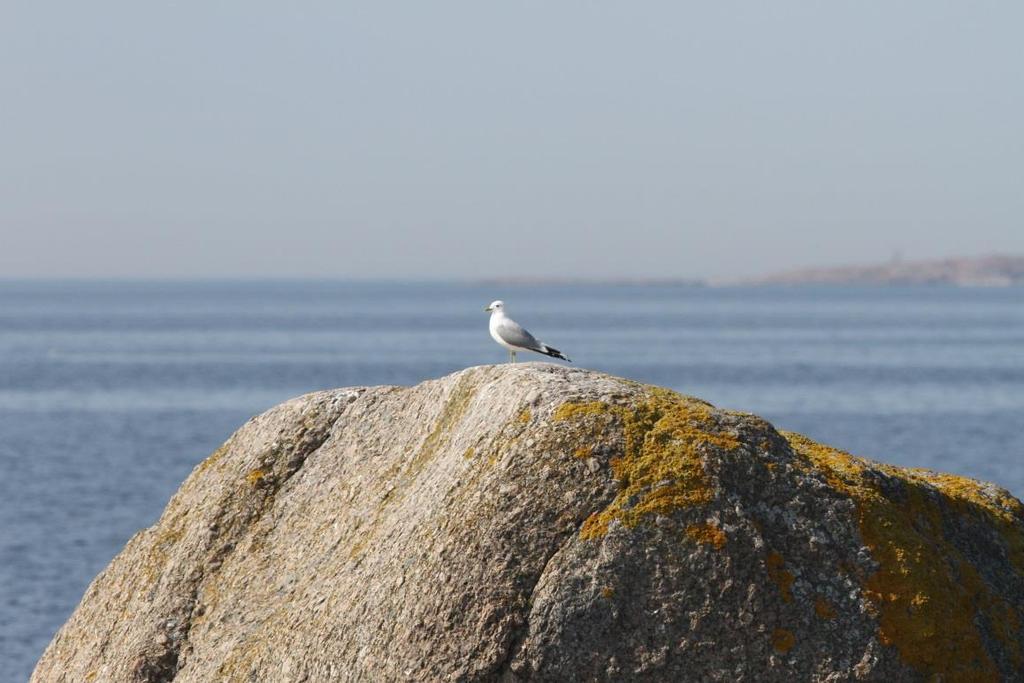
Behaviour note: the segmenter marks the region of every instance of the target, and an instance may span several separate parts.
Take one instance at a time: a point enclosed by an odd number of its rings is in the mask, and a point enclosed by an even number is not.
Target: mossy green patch
[[[986,525],[998,531],[1014,571],[1021,572],[1021,554],[1024,547],[1024,518],[1018,502],[1003,495],[987,493],[981,484],[963,478],[868,463],[849,454],[816,443],[800,435],[788,433],[784,435],[808,469],[823,473],[830,487],[854,500],[860,533],[879,569],[861,580],[864,593],[877,610],[880,642],[896,648],[904,662],[926,675],[941,675],[953,680],[998,681],[1002,675],[985,645],[994,635],[1019,667],[1021,634],[1018,626],[1022,606],[1013,606],[1000,599],[984,581],[969,557],[946,533],[944,514],[975,515]],[[882,478],[889,478],[884,491]]]
[[[631,405],[617,405],[600,402],[562,404],[554,413],[555,421],[576,421],[591,424],[591,429],[604,433],[615,421],[622,427],[624,454],[610,461],[612,472],[621,485],[618,495],[607,508],[590,516],[582,526],[581,537],[591,539],[605,535],[611,523],[617,521],[631,528],[650,517],[709,502],[713,495],[713,488],[705,472],[700,453],[705,448],[734,449],[740,444],[734,437],[720,432],[712,424],[712,409],[709,405],[663,389],[650,389],[643,398]]]

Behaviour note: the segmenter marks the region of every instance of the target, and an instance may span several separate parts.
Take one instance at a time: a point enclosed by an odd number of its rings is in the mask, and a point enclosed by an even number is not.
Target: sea
[[[667,387],[704,398],[721,407],[758,413],[779,426],[867,457],[905,466],[933,468],[995,482],[1024,497],[1024,288],[886,287],[711,288],[688,285],[369,282],[144,282],[2,281],[0,293],[0,681],[25,681],[42,651],[79,601],[87,585],[135,532],[155,522],[168,499],[193,468],[250,417],[288,398],[319,389],[356,385],[410,385],[475,365],[504,362],[507,354],[489,338],[485,305],[502,298],[510,315],[542,340],[567,352],[576,365]]]

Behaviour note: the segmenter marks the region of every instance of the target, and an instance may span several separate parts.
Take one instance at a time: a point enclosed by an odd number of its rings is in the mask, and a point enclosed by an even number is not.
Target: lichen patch
[[[709,428],[712,407],[664,389],[651,389],[643,399],[633,405],[623,406],[599,402],[562,404],[554,413],[555,421],[585,421],[598,430],[607,429],[612,419],[621,425],[625,444],[623,456],[610,460],[611,472],[621,485],[618,494],[608,507],[591,515],[581,527],[581,536],[586,539],[600,538],[606,534],[612,522],[618,522],[629,528],[635,527],[647,518],[711,502],[714,489],[702,462],[701,453],[710,448],[725,450],[736,449],[740,445],[735,437]]]
[[[768,574],[772,581],[778,588],[784,602],[793,602],[792,586],[795,579],[793,574],[785,569],[785,561],[781,554],[777,552],[772,552],[767,558],[765,562]]]
[[[819,596],[815,602],[815,614],[821,619],[828,621],[834,619],[836,616],[836,610],[830,602],[824,598]]]
[[[877,611],[880,643],[896,648],[904,662],[924,674],[949,676],[951,680],[998,680],[1001,675],[985,644],[993,637],[1002,641],[1011,655],[1020,658],[1020,633],[1008,625],[1019,619],[1017,609],[1000,599],[983,579],[967,553],[955,544],[947,532],[944,514],[981,515],[998,530],[1008,555],[1019,569],[1024,541],[1020,504],[1002,495],[985,493],[981,484],[963,478],[903,469],[864,461],[796,434],[784,434],[808,470],[822,472],[830,487],[854,501],[860,534],[879,569],[861,578],[861,589]]]
[[[773,630],[772,639],[772,646],[779,653],[784,654],[788,652],[794,647],[796,640],[795,636],[790,630],[779,628]]]
[[[722,549],[727,543],[727,535],[723,530],[714,524],[707,523],[705,524],[692,524],[687,527],[685,531],[686,537],[697,543],[705,545],[709,545],[718,550]]]

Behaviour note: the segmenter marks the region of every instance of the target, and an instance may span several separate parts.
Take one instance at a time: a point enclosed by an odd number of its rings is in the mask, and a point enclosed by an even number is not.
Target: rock
[[[597,373],[542,363],[473,368],[411,388],[377,387],[320,392],[289,401],[250,421],[190,474],[155,526],[137,534],[94,582],[38,663],[32,681],[354,681],[537,680],[808,681],[1021,680],[1024,636],[1024,507],[1003,489],[969,479],[869,462],[774,428],[756,416],[718,410],[703,401]]]

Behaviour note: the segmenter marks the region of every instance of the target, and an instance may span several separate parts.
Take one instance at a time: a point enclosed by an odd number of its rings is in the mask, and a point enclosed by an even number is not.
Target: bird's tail
[[[542,344],[541,347],[540,352],[546,355],[564,360],[571,363],[572,361],[559,350],[549,346]]]

